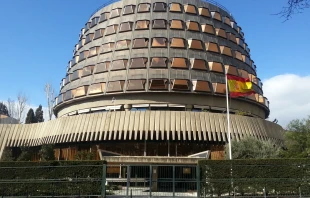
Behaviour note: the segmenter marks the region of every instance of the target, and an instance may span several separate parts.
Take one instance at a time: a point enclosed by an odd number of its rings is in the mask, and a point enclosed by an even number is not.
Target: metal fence
[[[247,180],[237,179],[221,178],[209,180],[207,179],[201,179],[201,167],[194,165],[125,165],[118,165],[52,166],[14,167],[0,167],[0,171],[6,171],[9,175],[11,179],[5,179],[0,177],[0,197],[109,197],[113,198],[120,197],[211,197],[304,197],[310,197],[309,181],[302,178],[306,185],[296,187],[295,183],[300,182],[293,179],[249,178]],[[287,189],[285,192],[277,193],[277,184],[286,185]],[[35,170],[36,174],[31,174]],[[20,175],[29,175],[22,177]]]

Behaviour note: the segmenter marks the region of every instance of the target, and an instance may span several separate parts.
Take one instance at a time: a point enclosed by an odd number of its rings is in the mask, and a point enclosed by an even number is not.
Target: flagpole
[[[226,91],[226,98],[227,114],[227,123],[228,133],[228,137],[229,153],[229,159],[232,160],[231,142],[231,138],[230,125],[230,118],[229,103],[229,98],[228,96],[229,92],[228,87],[227,72],[225,68],[225,75]]]

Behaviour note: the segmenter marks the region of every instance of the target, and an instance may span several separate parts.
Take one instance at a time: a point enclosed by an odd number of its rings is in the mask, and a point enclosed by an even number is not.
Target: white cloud
[[[264,92],[264,96],[266,96],[270,102],[270,109],[271,113],[269,117],[271,121],[275,118],[279,120],[279,124],[286,127],[289,122],[294,119],[302,119],[307,117],[310,113],[310,76],[300,76],[293,74],[284,74],[282,75],[278,75],[271,78],[263,81],[264,85],[263,88]]]

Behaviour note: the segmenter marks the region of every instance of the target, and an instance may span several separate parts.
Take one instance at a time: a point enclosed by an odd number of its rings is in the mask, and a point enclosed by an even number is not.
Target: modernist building
[[[62,80],[59,95],[56,99],[54,110],[57,119],[45,123],[25,125],[0,125],[0,145],[10,147],[18,147],[25,144],[36,147],[45,144],[56,144],[56,156],[60,159],[71,159],[76,152],[81,149],[94,150],[101,149],[110,155],[141,156],[186,156],[205,151],[210,150],[212,159],[221,158],[227,139],[225,69],[229,74],[251,79],[256,94],[246,97],[230,99],[231,124],[232,138],[237,140],[247,136],[252,136],[262,139],[272,139],[281,142],[283,129],[278,125],[265,120],[269,114],[269,102],[263,94],[262,84],[257,75],[256,66],[251,58],[250,50],[245,40],[245,35],[235,19],[226,8],[212,1],[204,0],[123,0],[111,2],[103,6],[91,16],[82,29],[73,51],[73,57],[68,63],[66,75]]]

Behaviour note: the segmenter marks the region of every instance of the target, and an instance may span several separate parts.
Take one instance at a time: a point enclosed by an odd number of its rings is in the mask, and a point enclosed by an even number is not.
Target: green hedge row
[[[0,196],[55,196],[78,195],[101,195],[101,189],[103,172],[106,162],[104,161],[54,161],[52,162],[0,162]]]
[[[248,160],[228,160],[218,161],[204,160],[199,162],[201,177],[201,187],[200,185],[201,194],[214,194],[218,196],[226,194],[230,194],[235,191],[237,194],[244,195],[262,194],[264,188],[267,194],[272,194],[276,195],[285,194],[310,194],[310,159],[265,159],[255,160],[252,159]]]

